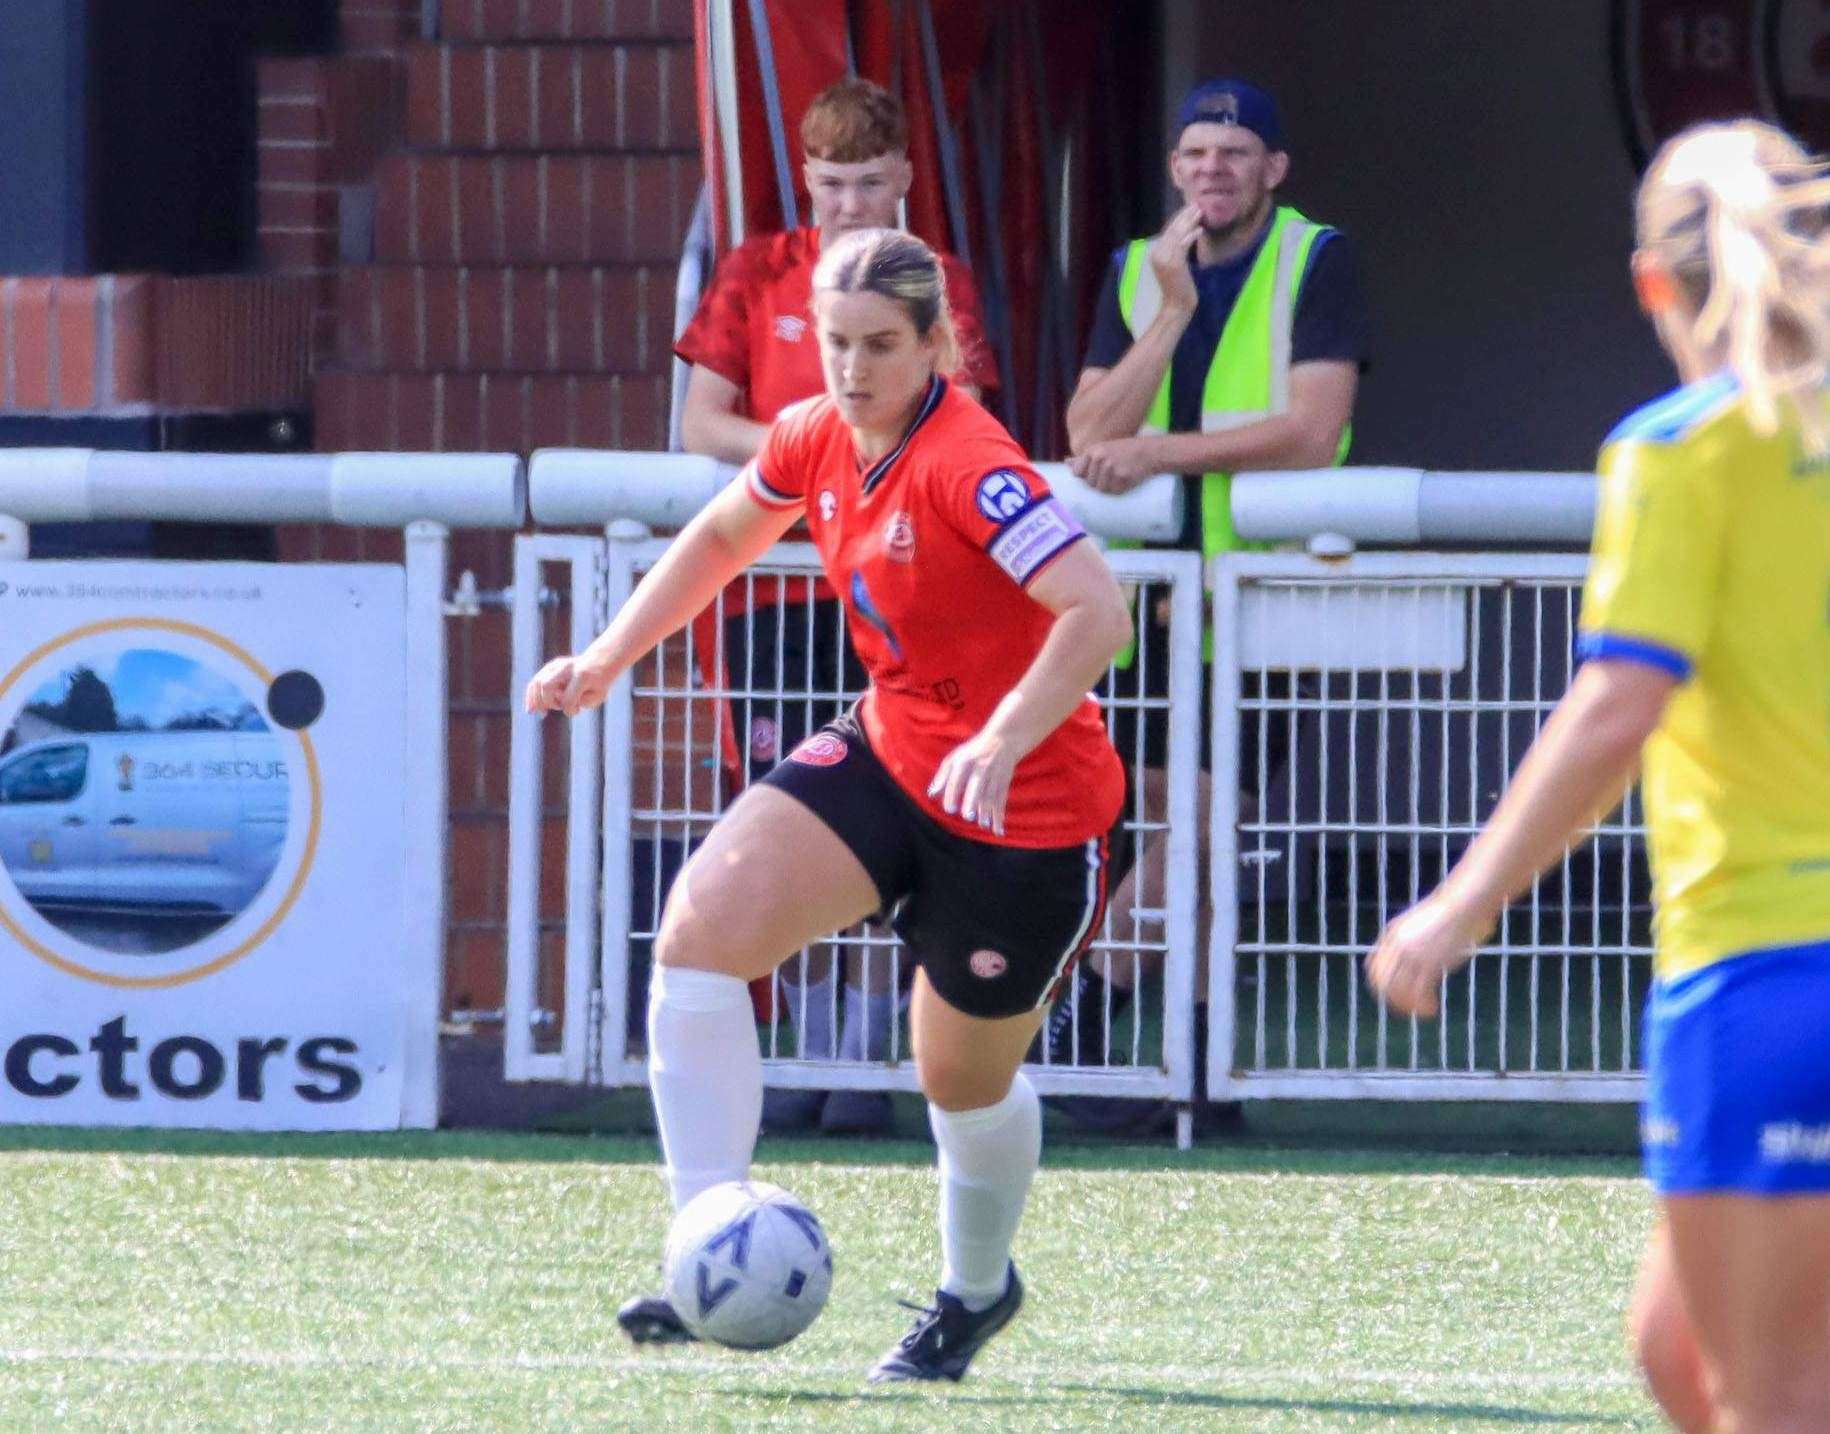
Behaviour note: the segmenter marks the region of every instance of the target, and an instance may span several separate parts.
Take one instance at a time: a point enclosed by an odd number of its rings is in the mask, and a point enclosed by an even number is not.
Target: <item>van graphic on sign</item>
[[[0,758],[0,859],[24,899],[41,909],[60,907],[101,911],[234,916],[251,904],[273,873],[284,843],[289,812],[289,777],[278,740],[272,734],[247,732],[78,734],[36,742]]]
[[[158,955],[193,944],[220,930],[255,902],[272,878],[286,845],[291,804],[291,746],[227,675],[174,651],[133,649],[68,668],[35,690],[0,744],[0,865],[20,898],[48,923],[85,946],[126,955]]]

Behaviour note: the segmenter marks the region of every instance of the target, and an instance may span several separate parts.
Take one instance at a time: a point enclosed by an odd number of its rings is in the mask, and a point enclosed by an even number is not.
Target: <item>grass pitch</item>
[[[1280,1149],[1056,1146],[1047,1153],[1016,1253],[1032,1295],[1023,1315],[957,1387],[865,1391],[862,1372],[907,1326],[895,1297],[926,1298],[937,1273],[932,1150],[919,1144],[764,1144],[757,1174],[793,1189],[823,1217],[835,1248],[836,1280],[827,1313],[799,1342],[769,1355],[629,1348],[612,1322],[618,1301],[653,1284],[666,1209],[648,1138],[440,1135],[318,1138],[0,1130],[0,1426],[7,1428],[516,1428],[1429,1429],[1656,1429],[1625,1355],[1619,1316],[1652,1210],[1630,1160],[1377,1155]]]

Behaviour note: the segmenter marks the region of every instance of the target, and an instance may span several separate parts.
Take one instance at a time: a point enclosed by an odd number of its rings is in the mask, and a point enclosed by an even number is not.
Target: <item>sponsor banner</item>
[[[398,567],[35,562],[0,565],[0,991],[0,1122],[270,1129],[376,1129],[402,1123],[402,1052],[409,1015],[404,903],[405,581]]]

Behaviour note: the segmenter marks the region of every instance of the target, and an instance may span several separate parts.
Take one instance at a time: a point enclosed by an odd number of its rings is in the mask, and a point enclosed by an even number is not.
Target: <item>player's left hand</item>
[[[1116,495],[1128,492],[1159,470],[1150,435],[1110,439],[1094,444],[1083,453],[1069,459],[1066,464],[1070,470],[1097,491]]]
[[[1470,919],[1450,900],[1438,893],[1389,922],[1367,961],[1367,979],[1374,990],[1395,1010],[1402,1014],[1431,1017],[1437,1014],[1441,979],[1470,960],[1485,931],[1480,924]]]
[[[983,730],[948,753],[942,761],[928,789],[929,797],[938,797],[945,812],[958,815],[999,836],[1004,834],[1005,809],[1017,759],[1008,742]]]

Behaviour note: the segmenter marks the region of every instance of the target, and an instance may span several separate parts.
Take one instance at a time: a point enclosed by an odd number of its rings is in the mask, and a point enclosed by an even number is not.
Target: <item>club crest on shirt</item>
[[[998,469],[988,473],[978,481],[975,497],[976,507],[988,521],[1001,525],[1020,512],[1030,501],[1030,493],[1022,476],[1013,469]]]
[[[910,515],[905,511],[898,510],[892,514],[884,530],[883,539],[885,551],[889,558],[900,563],[912,563],[915,550],[915,533]]]
[[[784,342],[793,343],[800,342],[809,326],[806,319],[795,315],[781,315],[776,318],[774,328],[776,337]]]
[[[794,749],[789,759],[810,766],[823,767],[836,765],[844,760],[848,754],[848,748],[843,739],[829,732],[819,732],[807,738]]]
[[[822,489],[818,496],[818,509],[822,521],[830,522],[836,513],[837,501],[835,493],[830,489]]]
[[[973,974],[981,979],[990,980],[1002,976],[1008,968],[1007,958],[1000,953],[990,949],[982,949],[972,953],[969,959],[969,966]]]

